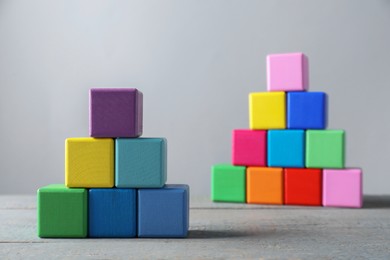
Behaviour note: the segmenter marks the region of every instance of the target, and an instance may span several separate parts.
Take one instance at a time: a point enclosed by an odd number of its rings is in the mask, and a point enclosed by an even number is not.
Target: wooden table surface
[[[365,196],[364,209],[347,209],[312,207],[270,206],[238,204],[212,203],[206,198],[196,198],[191,201],[190,224],[189,237],[184,239],[39,239],[36,234],[36,196],[0,196],[0,259],[28,258],[33,259],[127,259],[131,258],[170,259],[227,259],[260,259],[329,259],[333,258],[352,259],[390,259],[390,196]]]

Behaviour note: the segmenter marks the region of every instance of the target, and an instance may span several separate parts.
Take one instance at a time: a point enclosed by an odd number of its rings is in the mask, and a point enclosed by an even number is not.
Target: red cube
[[[301,205],[322,206],[322,169],[307,169],[289,168],[284,169],[284,191],[285,201],[284,199],[286,205]]]

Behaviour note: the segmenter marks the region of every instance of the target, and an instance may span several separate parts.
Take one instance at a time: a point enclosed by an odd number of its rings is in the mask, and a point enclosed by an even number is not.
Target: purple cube
[[[90,90],[90,120],[89,131],[91,137],[138,137],[142,135],[143,109],[143,93],[134,88],[94,88]]]

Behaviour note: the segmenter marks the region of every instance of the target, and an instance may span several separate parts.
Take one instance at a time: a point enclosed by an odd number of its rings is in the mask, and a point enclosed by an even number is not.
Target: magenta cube
[[[284,54],[272,54],[267,56],[267,87],[268,91],[304,91],[308,89],[308,60],[306,56],[302,53],[288,53]]]
[[[253,166],[266,166],[266,158],[267,136],[266,131],[258,130],[233,130],[232,143],[232,165]]]
[[[142,92],[134,88],[92,88],[90,91],[90,118],[89,131],[91,137],[138,137],[142,135],[143,109],[143,97]]]
[[[362,169],[351,169],[323,169],[323,206],[330,207],[343,207],[362,208]]]

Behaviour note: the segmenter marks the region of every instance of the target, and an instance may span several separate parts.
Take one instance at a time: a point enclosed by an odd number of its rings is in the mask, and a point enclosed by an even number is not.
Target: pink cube
[[[267,56],[267,87],[268,91],[303,91],[308,89],[308,60],[306,56],[302,53],[289,53],[285,54],[272,54]]]
[[[266,166],[266,152],[267,142],[266,131],[258,130],[233,130],[232,147],[232,165],[253,166]]]
[[[332,207],[345,207],[362,208],[362,169],[323,169],[323,206]]]

